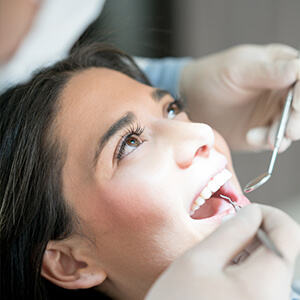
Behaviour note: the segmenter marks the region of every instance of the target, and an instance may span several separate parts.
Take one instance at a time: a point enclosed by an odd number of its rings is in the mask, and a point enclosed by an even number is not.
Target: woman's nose
[[[187,168],[193,164],[199,157],[208,158],[210,151],[214,144],[215,138],[214,133],[211,127],[205,124],[199,123],[187,123],[183,122],[177,126],[181,126],[181,128],[176,130],[177,137],[174,141],[174,152],[176,164],[181,168]]]

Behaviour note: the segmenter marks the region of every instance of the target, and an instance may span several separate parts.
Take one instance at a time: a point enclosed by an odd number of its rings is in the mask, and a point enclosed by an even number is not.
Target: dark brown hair
[[[5,299],[45,299],[45,283],[40,274],[43,255],[48,242],[52,240],[64,239],[71,234],[77,221],[75,213],[67,205],[62,194],[61,170],[64,164],[67,150],[54,135],[55,120],[60,106],[60,95],[65,85],[76,72],[93,67],[107,68],[119,71],[143,83],[149,84],[149,82],[130,57],[119,50],[99,44],[95,44],[76,49],[64,60],[38,73],[27,83],[12,88],[0,96],[0,226],[1,276],[1,296]]]

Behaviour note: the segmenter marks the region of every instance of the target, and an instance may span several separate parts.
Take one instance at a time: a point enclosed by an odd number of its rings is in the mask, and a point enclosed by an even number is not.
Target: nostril
[[[204,146],[199,147],[196,152],[195,154],[195,158],[197,156],[203,156],[207,157],[209,154],[210,148],[206,145],[202,145]]]

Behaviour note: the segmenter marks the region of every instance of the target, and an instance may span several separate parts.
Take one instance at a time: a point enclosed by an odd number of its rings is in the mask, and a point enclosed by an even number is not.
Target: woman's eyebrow
[[[98,144],[97,142],[97,146],[94,158],[94,167],[96,164],[98,159],[101,152],[109,140],[118,132],[129,125],[133,123],[136,119],[136,115],[131,111],[128,111],[124,116],[120,118],[115,122],[111,125],[104,135],[100,138]]]
[[[171,97],[173,96],[166,90],[161,89],[157,88],[152,91],[151,96],[156,102],[160,102],[161,99],[167,95]]]

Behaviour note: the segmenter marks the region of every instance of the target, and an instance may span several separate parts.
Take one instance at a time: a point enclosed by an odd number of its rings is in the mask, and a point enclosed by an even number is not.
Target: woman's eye
[[[121,159],[135,150],[144,142],[139,138],[140,137],[128,135],[130,136],[125,137],[121,144],[117,153],[117,154],[116,158],[120,160]]]
[[[168,118],[171,119],[175,118],[182,110],[178,105],[175,100],[174,102],[173,102],[168,106],[167,110]]]
[[[141,142],[138,138],[134,137],[131,137],[126,140],[126,144],[130,147],[137,147]]]

